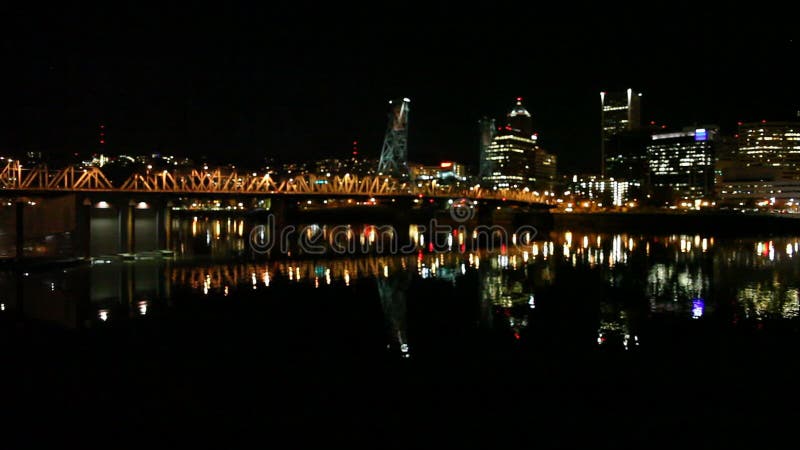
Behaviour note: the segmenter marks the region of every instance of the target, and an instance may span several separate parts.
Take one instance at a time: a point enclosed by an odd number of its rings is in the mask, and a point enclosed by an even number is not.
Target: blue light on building
[[[695,141],[706,141],[708,137],[706,129],[696,129],[695,132]]]

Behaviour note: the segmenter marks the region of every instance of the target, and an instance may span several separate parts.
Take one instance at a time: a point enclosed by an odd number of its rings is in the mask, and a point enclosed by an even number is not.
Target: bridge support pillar
[[[477,220],[479,224],[486,225],[494,225],[494,216],[495,206],[491,204],[486,205],[484,200],[478,207],[477,216]]]
[[[132,199],[128,205],[127,211],[126,230],[126,248],[128,253],[135,253],[135,208],[135,203]]]
[[[90,257],[91,227],[91,215],[92,201],[87,197],[80,201],[80,197],[76,196],[75,205],[76,214],[75,221],[75,236],[74,240],[75,256],[82,257]]]
[[[275,231],[278,237],[280,235],[281,231],[288,222],[287,218],[288,208],[288,199],[272,197],[270,200],[269,214],[272,215],[275,226]]]
[[[159,210],[158,220],[159,234],[159,247],[167,250],[171,250],[171,214],[172,202],[167,201]]]
[[[120,246],[121,252],[133,253],[135,249],[135,234],[134,230],[135,220],[135,202],[131,200],[126,204],[124,203],[119,206]]]
[[[24,258],[24,210],[27,202],[24,200],[17,200],[15,205],[16,209],[15,214],[15,229],[16,233],[15,240],[15,259],[19,261]]]

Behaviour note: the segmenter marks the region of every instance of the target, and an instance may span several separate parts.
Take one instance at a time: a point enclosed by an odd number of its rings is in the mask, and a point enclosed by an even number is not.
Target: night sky
[[[250,162],[269,155],[285,160],[348,155],[356,138],[363,154],[379,155],[390,97],[411,97],[409,159],[427,163],[449,158],[477,165],[477,120],[484,115],[501,119],[519,95],[524,98],[544,147],[558,155],[562,171],[598,171],[599,91],[632,88],[643,91],[643,118],[676,127],[695,124],[717,124],[731,132],[737,120],[792,120],[800,108],[800,84],[796,24],[778,10],[731,13],[704,6],[648,5],[661,13],[630,10],[583,10],[574,3],[557,12],[536,6],[471,10],[453,6],[394,13],[385,7],[368,10],[343,10],[340,5],[250,9],[225,6],[149,7],[108,3],[106,9],[35,6],[26,11],[6,7],[2,12],[2,83],[0,87],[0,153],[39,150],[48,155],[95,151],[99,122],[107,124],[108,154],[157,152],[222,161]]]

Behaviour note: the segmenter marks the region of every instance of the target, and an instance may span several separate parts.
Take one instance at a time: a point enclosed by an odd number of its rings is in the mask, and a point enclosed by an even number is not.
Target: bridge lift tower
[[[410,99],[404,98],[401,100],[396,100],[388,102],[392,105],[389,115],[389,119],[378,167],[378,172],[391,175],[400,178],[405,178],[409,177],[407,151],[408,129],[408,116],[410,109]]]

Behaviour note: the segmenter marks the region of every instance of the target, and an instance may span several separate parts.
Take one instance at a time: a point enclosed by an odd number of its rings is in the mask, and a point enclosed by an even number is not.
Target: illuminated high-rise
[[[637,130],[641,125],[641,98],[642,94],[635,92],[630,88],[623,92],[600,92],[601,106],[601,176],[606,177],[606,151],[610,141],[615,137],[627,131]]]
[[[516,105],[507,115],[507,122],[505,126],[498,129],[498,133],[494,137],[482,156],[485,160],[480,162],[482,166],[491,168],[487,173],[483,174],[480,181],[488,187],[521,189],[527,187],[533,187],[536,180],[534,170],[536,159],[537,137],[533,132],[532,117],[522,104],[522,98],[517,98]]]

